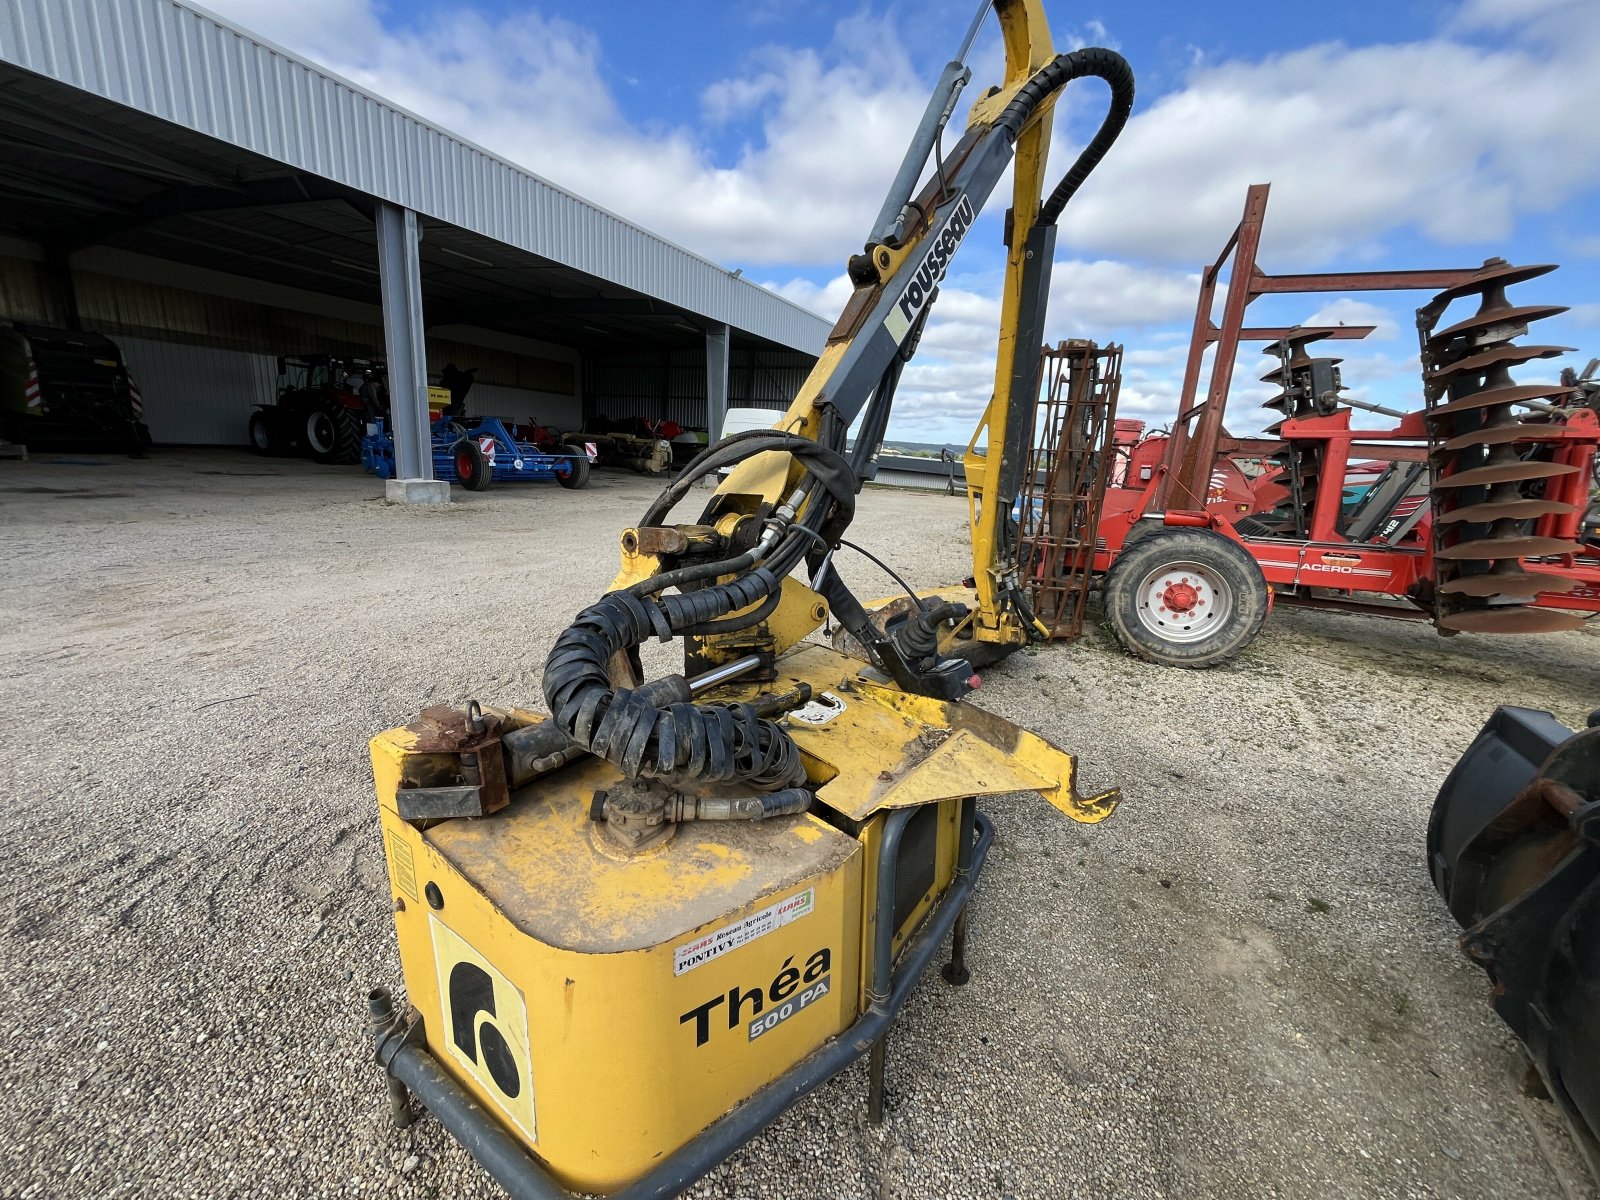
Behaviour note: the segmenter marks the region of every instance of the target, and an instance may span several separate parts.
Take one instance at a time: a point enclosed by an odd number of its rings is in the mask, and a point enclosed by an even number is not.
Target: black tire
[[[308,456],[319,463],[338,465],[352,464],[359,461],[362,423],[355,411],[333,401],[320,400],[307,409],[302,422],[302,442]]]
[[[563,488],[576,489],[585,487],[589,480],[591,466],[584,448],[568,444],[561,447],[558,453],[565,456],[576,456],[564,459],[556,468],[556,478]]]
[[[493,482],[493,469],[479,444],[472,437],[464,437],[452,447],[452,460],[459,483],[467,490],[477,492],[485,491]]]
[[[248,425],[248,435],[251,448],[258,456],[273,456],[282,453],[282,446],[273,422],[265,413],[258,409],[252,413]]]
[[[1225,536],[1203,529],[1169,528],[1144,536],[1120,553],[1107,573],[1104,590],[1104,617],[1117,639],[1131,654],[1159,665],[1197,669],[1215,667],[1236,658],[1257,636],[1268,612],[1269,590],[1260,568],[1248,552]],[[1176,603],[1170,611],[1161,602]]]

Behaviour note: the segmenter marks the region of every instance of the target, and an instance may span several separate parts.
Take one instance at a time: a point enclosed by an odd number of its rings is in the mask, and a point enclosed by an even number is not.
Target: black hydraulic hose
[[[1008,130],[1013,140],[1038,105],[1049,95],[1069,82],[1083,77],[1099,77],[1111,88],[1111,102],[1101,127],[1080,153],[1076,161],[1042,205],[1036,224],[1042,226],[1053,225],[1068,202],[1099,163],[1122,131],[1130,115],[1134,98],[1134,77],[1131,67],[1121,55],[1105,48],[1087,48],[1060,55],[1041,68],[1022,87],[997,120],[996,126]]]
[[[662,707],[633,689],[612,687],[609,675],[610,660],[618,652],[638,645],[654,632],[668,636],[733,610],[750,606],[778,589],[778,578],[760,566],[733,581],[658,599],[639,598],[627,592],[610,592],[584,611],[558,638],[547,660],[542,688],[554,720],[573,741],[619,767],[626,777],[682,775],[704,780],[744,779],[760,790],[775,791],[802,783],[806,776],[797,747],[785,731],[746,704],[710,706],[682,703]]]
[[[729,436],[696,456],[653,502],[641,520],[641,526],[660,525],[672,508],[684,498],[697,480],[724,466],[730,466],[761,453],[771,451],[788,452],[801,461],[813,477],[823,482],[837,502],[848,505],[847,511],[853,515],[854,505],[853,475],[846,460],[830,447],[806,437],[773,429],[746,430]]]
[[[884,561],[860,545],[841,538],[837,544],[862,555],[889,575],[894,582],[900,586],[915,607],[920,610],[924,607],[922,601],[906,581]]]
[[[747,612],[688,627],[678,632],[685,636],[706,637],[724,633],[737,632],[757,625],[775,611],[782,598],[781,581],[783,576],[779,576],[780,586],[770,594],[755,608]]]
[[[855,479],[846,459],[831,447],[782,431],[757,430],[735,435],[699,454],[648,510],[641,524],[658,524],[700,475],[769,450],[788,452],[804,463],[808,480],[803,489],[803,516],[786,530],[759,566],[754,551],[721,561],[675,569],[602,597],[559,636],[546,662],[543,684],[553,721],[577,744],[619,767],[627,777],[681,775],[704,780],[744,780],[762,791],[776,791],[805,782],[805,771],[796,745],[783,729],[748,705],[655,704],[649,695],[611,685],[609,667],[614,655],[634,649],[653,634],[660,638],[734,631],[764,619],[776,608],[781,582],[818,538],[847,527],[855,508]],[[734,579],[670,595],[664,589],[732,574]]]

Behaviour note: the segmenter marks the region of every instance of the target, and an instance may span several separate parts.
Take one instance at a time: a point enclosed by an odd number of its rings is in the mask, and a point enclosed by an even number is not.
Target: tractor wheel
[[[344,465],[359,462],[362,425],[356,412],[337,403],[324,400],[316,403],[306,411],[303,424],[304,444],[310,457],[319,463]]]
[[[282,453],[283,447],[276,433],[273,423],[264,412],[257,410],[251,414],[248,425],[248,435],[251,448],[258,456],[272,456]]]
[[[1122,645],[1134,655],[1159,665],[1199,669],[1220,665],[1235,658],[1257,635],[1268,611],[1268,586],[1258,565],[1243,548],[1220,534],[1200,529],[1169,528],[1144,536],[1117,557],[1107,574],[1103,596],[1106,620]]]
[[[561,486],[570,489],[584,488],[589,480],[591,466],[584,448],[568,444],[560,447],[559,454],[572,457],[565,458],[555,468],[556,477]]]
[[[458,481],[467,491],[485,491],[493,481],[493,469],[481,447],[473,437],[464,437],[453,446],[452,459]]]

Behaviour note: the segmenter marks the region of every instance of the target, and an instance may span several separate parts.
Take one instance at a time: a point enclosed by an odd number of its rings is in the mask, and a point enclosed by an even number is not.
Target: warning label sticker
[[[822,692],[799,709],[793,710],[787,714],[789,720],[812,726],[820,726],[829,723],[844,712],[846,705],[843,699],[831,692]]]
[[[674,951],[674,973],[677,977],[815,911],[814,887],[802,892],[775,903],[739,921],[699,937]]]

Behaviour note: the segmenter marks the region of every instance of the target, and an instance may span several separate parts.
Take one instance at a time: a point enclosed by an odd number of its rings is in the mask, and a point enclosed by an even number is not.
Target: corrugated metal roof
[[[809,354],[820,354],[829,322],[697,255],[690,253],[184,0],[11,0],[0,7],[1,61],[543,257]]]

